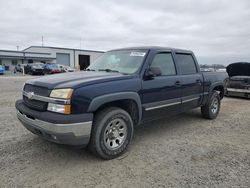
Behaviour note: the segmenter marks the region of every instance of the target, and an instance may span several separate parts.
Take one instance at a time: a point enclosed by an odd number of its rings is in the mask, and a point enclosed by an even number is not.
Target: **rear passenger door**
[[[171,52],[160,52],[156,52],[153,56],[153,58],[149,66],[151,68],[160,70],[161,74],[153,77],[150,79],[145,78],[142,82],[142,91],[143,115],[143,120],[147,121],[148,120],[156,119],[163,116],[168,116],[174,114],[180,113],[181,99],[181,88],[179,79],[173,57]]]
[[[203,87],[203,79],[202,75],[199,70],[195,59],[192,53],[188,54],[189,53],[175,53],[175,57],[178,68],[180,73],[181,85],[182,85],[181,90],[181,98],[182,100],[181,111],[186,111],[186,110],[194,108],[200,105],[202,97]]]

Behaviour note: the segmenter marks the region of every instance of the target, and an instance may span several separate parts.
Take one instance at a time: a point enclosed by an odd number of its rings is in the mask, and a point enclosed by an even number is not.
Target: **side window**
[[[171,53],[158,53],[160,54],[156,54],[150,66],[152,68],[157,68],[161,71],[161,75],[163,76],[172,75],[176,75],[176,71],[173,59]]]
[[[176,55],[178,66],[179,64],[180,71],[182,75],[193,74],[197,73],[197,70],[195,62],[191,54],[183,54],[177,53]]]

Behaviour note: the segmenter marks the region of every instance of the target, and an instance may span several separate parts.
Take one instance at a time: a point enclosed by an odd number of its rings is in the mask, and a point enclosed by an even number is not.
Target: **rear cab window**
[[[197,71],[197,67],[193,57],[192,54],[178,53],[176,53],[177,64],[179,65],[180,73],[180,74],[185,75],[195,74],[199,71]]]

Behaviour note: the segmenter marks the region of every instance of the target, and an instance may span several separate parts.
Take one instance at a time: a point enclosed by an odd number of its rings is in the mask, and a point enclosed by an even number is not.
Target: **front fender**
[[[114,102],[119,100],[123,100],[130,99],[136,102],[138,108],[139,118],[139,122],[140,122],[142,117],[142,113],[141,100],[138,94],[139,93],[133,92],[116,92],[118,93],[113,93],[100,96],[97,97],[92,100],[89,106],[87,111],[90,112],[94,112],[101,106],[105,104],[110,102]]]

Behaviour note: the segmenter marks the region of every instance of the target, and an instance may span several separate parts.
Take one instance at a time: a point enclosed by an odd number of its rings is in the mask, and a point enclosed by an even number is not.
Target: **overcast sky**
[[[16,50],[18,45],[21,50],[32,45],[41,45],[41,39],[44,35],[44,46],[52,46],[67,47],[98,50],[107,50],[115,48],[132,46],[153,45],[189,49],[194,51],[201,63],[220,63],[227,64],[233,61],[250,61],[250,0],[177,0],[173,1],[153,0],[149,1],[143,0],[107,0],[103,1],[97,0],[88,0],[90,1],[79,0],[0,0],[0,49]]]

